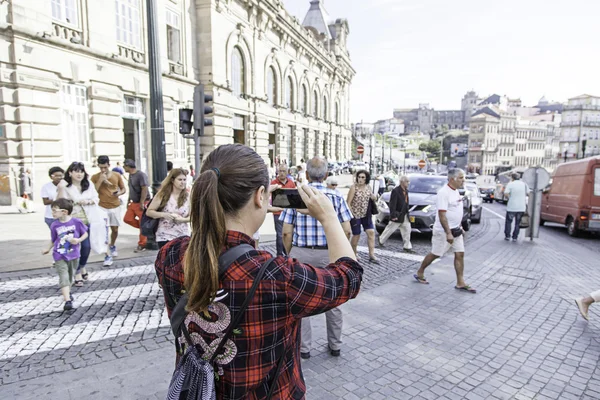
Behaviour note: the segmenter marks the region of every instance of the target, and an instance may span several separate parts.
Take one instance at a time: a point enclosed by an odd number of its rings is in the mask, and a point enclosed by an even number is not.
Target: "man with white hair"
[[[408,188],[410,181],[407,175],[403,175],[400,179],[400,185],[391,191],[389,208],[390,214],[390,220],[384,231],[378,238],[380,247],[383,247],[385,243],[394,232],[399,228],[402,236],[404,247],[404,252],[413,253],[410,238],[412,228],[409,215],[409,197]]]
[[[454,263],[457,279],[455,289],[472,293],[476,293],[475,289],[465,283],[463,278],[464,266],[464,232],[462,228],[463,208],[463,196],[460,195],[458,189],[463,187],[465,179],[465,174],[463,170],[459,169],[450,169],[448,172],[448,184],[443,187],[438,191],[436,204],[438,213],[433,229],[432,242],[432,250],[424,259],[419,269],[413,277],[420,283],[425,284],[429,284],[424,275],[424,271],[434,260],[443,256],[448,250],[452,249],[455,255]]]
[[[340,196],[341,194],[337,189],[338,185],[338,181],[336,177],[334,176],[329,176],[326,181],[327,188],[336,191]]]

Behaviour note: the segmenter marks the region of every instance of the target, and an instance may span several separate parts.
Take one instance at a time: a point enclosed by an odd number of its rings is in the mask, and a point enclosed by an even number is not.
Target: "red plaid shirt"
[[[241,335],[232,335],[231,339],[235,344],[238,353],[230,364],[223,366],[224,374],[217,382],[217,399],[261,399],[266,397],[281,354],[285,352],[284,363],[273,393],[273,399],[304,399],[306,388],[302,374],[299,353],[300,336],[299,323],[301,318],[319,314],[336,307],[357,296],[362,280],[363,269],[357,262],[349,258],[343,258],[324,268],[316,268],[292,258],[278,257],[267,269],[253,299],[239,325]],[[269,252],[258,250],[249,253],[230,266],[221,282],[221,287],[228,295],[220,301],[232,312],[231,320],[235,319],[235,310],[239,310],[262,264],[273,256]],[[189,242],[189,237],[180,237],[170,242],[162,248],[158,255],[155,266],[159,282],[165,292],[165,300],[169,317],[174,306],[171,296],[178,300],[184,289],[183,263],[185,251]],[[242,232],[227,231],[225,250],[240,244],[245,243],[255,246],[254,240]],[[219,338],[215,335],[207,333],[192,324],[190,331],[199,333],[207,344]]]

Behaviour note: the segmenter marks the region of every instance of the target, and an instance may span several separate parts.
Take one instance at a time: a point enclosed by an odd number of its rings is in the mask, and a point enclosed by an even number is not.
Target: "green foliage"
[[[433,140],[429,140],[431,141],[421,143],[419,146],[419,150],[422,151],[426,152],[427,154],[431,156],[435,156],[439,155],[441,149],[441,145],[440,141]]]

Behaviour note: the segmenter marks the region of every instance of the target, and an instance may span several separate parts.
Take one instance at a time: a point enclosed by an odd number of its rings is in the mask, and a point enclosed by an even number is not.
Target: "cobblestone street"
[[[598,237],[569,238],[563,228],[543,227],[540,239],[512,243],[503,241],[502,205],[487,206],[482,223],[474,225],[467,239],[465,280],[479,290],[476,295],[455,291],[452,258],[448,256],[426,270],[430,285],[418,285],[411,276],[430,247],[429,237],[414,235],[413,243],[416,255],[402,253],[400,235],[394,234],[384,249],[376,249],[380,264],[364,263],[366,272],[362,291],[358,298],[344,305],[344,341],[341,358],[332,358],[327,351],[323,316],[314,317],[313,325],[315,342],[311,359],[302,363],[310,399],[464,399],[581,399],[600,399],[600,345],[598,341],[599,311],[591,307],[591,323],[581,319],[572,299],[596,289],[600,274],[597,268]],[[114,264],[111,268],[91,270],[89,284],[74,291],[76,311],[63,312],[54,274],[50,270],[0,275],[0,290],[3,300],[0,306],[0,399],[58,398],[114,399],[164,398],[174,363],[174,348],[160,290],[157,284],[151,257]],[[363,261],[369,258],[364,238],[359,249]],[[272,250],[273,243],[265,242],[262,246]]]

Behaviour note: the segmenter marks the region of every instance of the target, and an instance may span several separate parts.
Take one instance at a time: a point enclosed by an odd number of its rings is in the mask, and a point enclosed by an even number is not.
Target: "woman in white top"
[[[154,219],[160,219],[156,233],[156,241],[160,249],[169,241],[181,236],[190,236],[189,219],[190,212],[189,195],[186,184],[188,171],[180,168],[173,168],[163,182],[159,191],[150,204],[146,212],[147,216]]]
[[[91,207],[96,207],[99,202],[98,194],[93,184],[90,185],[89,176],[85,170],[84,164],[80,162],[74,162],[68,167],[63,180],[57,185],[58,193],[57,198],[65,198],[73,201],[74,205],[71,216],[80,220],[88,227],[88,234],[90,222],[88,216],[91,215]],[[83,281],[88,279],[88,274],[85,267],[87,263],[91,249],[89,234],[87,239],[81,243],[79,264],[75,278],[75,286],[79,287],[83,286]]]

